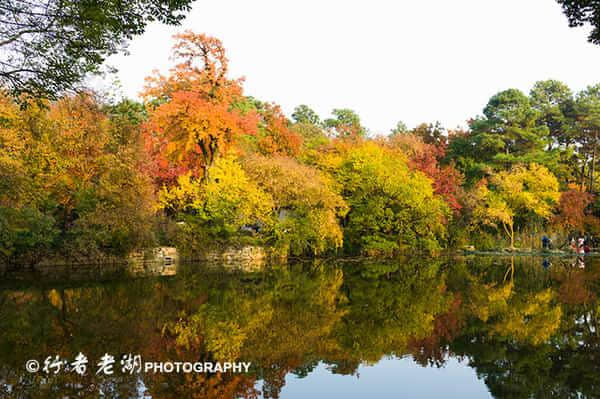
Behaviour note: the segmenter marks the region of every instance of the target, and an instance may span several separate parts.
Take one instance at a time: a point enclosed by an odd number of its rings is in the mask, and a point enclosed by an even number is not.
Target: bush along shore
[[[153,248],[176,248],[178,259],[235,259],[237,252],[261,259],[352,255],[389,256],[410,252],[433,254],[449,249],[472,248],[467,251],[524,253],[520,248],[542,251],[542,236],[556,237],[556,243],[584,237],[587,247],[598,248],[600,205],[597,195],[596,157],[600,135],[589,133],[600,131],[600,84],[575,94],[560,81],[538,81],[528,95],[511,88],[495,94],[464,130],[448,130],[436,123],[425,123],[409,129],[401,122],[389,133],[379,135],[364,128],[357,113],[347,108],[334,109],[330,117],[323,119],[307,105],[299,105],[288,118],[276,104],[244,95],[243,81],[229,76],[228,61],[220,40],[188,31],[176,36],[173,69],[167,74],[149,76],[141,103],[125,99],[114,101],[94,92],[83,92],[53,100],[0,94],[0,264],[18,266],[63,263],[121,263]]]

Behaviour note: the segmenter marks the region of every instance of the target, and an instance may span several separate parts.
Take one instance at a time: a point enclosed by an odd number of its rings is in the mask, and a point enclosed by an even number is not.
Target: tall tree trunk
[[[595,166],[595,165],[596,143],[594,142],[592,153],[592,157],[590,169],[590,174],[589,193],[593,193],[594,178]]]
[[[197,142],[203,154],[204,162],[202,169],[203,173],[202,179],[205,183],[209,180],[210,168],[213,164],[218,153],[218,149],[217,140],[213,137],[211,137],[209,142],[203,141]]]
[[[514,228],[512,222],[510,225],[510,231],[511,249],[515,248],[514,247]]]
[[[580,185],[580,192],[583,192],[585,187],[585,160],[582,164],[581,172]]]

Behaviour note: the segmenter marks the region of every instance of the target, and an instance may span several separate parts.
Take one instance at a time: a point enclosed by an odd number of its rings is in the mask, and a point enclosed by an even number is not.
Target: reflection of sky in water
[[[357,375],[348,375],[332,374],[324,364],[320,364],[306,377],[302,378],[289,374],[280,396],[281,399],[329,398],[445,398],[477,399],[492,397],[483,381],[477,378],[475,371],[469,367],[466,361],[460,362],[454,358],[450,358],[442,368],[420,366],[410,358],[401,359],[384,359],[372,366],[360,365]]]

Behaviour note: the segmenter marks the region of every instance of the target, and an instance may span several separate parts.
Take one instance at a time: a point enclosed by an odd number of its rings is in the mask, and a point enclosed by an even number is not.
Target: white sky
[[[133,40],[129,46],[130,56],[114,56],[108,62],[120,70],[118,75],[125,95],[135,98],[143,86],[144,78],[155,68],[166,72],[172,64],[169,58],[173,34],[188,28],[222,39],[230,61],[230,77],[246,76],[245,93],[266,101],[275,101],[289,116],[295,106],[304,103],[316,110],[322,118],[328,117],[332,108],[352,108],[359,114],[364,125],[374,133],[387,133],[401,119],[411,128],[421,122],[440,121],[446,127],[464,126],[466,120],[480,114],[488,99],[498,91],[512,87],[528,92],[535,81],[552,78],[565,82],[575,91],[600,81],[600,47],[587,43],[587,28],[571,29],[555,0],[374,0],[364,1],[342,0],[256,0],[246,1],[224,0],[212,1],[198,0],[182,25],[175,28],[153,23],[144,35]]]

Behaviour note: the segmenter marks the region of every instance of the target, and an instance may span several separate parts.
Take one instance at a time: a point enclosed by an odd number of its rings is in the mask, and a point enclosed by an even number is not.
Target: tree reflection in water
[[[356,374],[360,364],[375,364],[386,356],[411,356],[420,366],[442,367],[450,357],[464,358],[486,384],[494,397],[590,397],[598,397],[600,374],[598,318],[600,283],[600,261],[588,258],[584,269],[570,259],[555,258],[548,261],[533,257],[463,257],[450,259],[398,259],[391,261],[317,261],[287,265],[274,265],[264,270],[250,272],[215,266],[192,264],[140,277],[140,270],[109,273],[66,273],[59,277],[6,274],[0,287],[0,396],[33,398],[94,397],[101,391],[108,397],[198,398],[279,397],[288,375],[307,376],[321,362],[334,374]],[[144,361],[252,361],[251,371],[246,374],[217,373],[197,374],[121,374],[117,362],[114,376],[95,375],[95,364],[105,352],[115,355],[138,352]],[[26,361],[57,354],[71,360],[81,351],[91,360],[86,376],[63,372],[48,377],[45,373],[29,374],[24,367]]]

